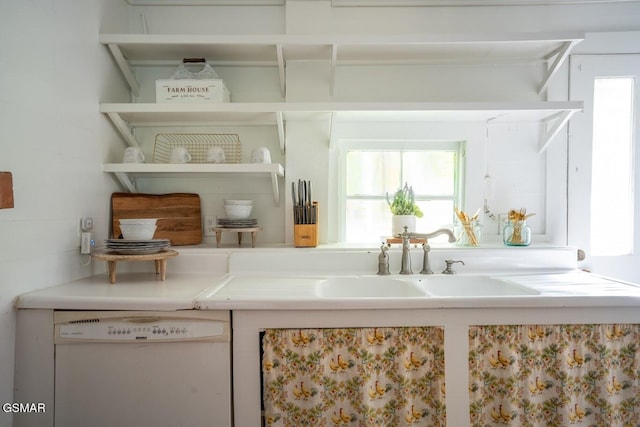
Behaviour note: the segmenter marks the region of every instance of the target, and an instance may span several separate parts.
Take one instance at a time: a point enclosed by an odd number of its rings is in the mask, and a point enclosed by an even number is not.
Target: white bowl
[[[119,222],[122,226],[122,224],[131,225],[150,225],[148,226],[156,225],[157,219],[153,218],[149,219],[135,218],[131,219],[120,219]]]
[[[121,224],[120,229],[124,239],[131,240],[152,240],[157,227],[156,225],[136,224]]]
[[[231,219],[244,219],[249,218],[252,210],[252,205],[233,205],[224,204],[224,208],[228,218]]]
[[[225,199],[224,202],[225,205],[252,205],[254,201],[250,200],[233,200]]]

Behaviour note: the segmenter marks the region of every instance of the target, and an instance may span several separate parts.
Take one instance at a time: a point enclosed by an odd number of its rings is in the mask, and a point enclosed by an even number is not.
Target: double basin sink
[[[320,281],[317,285],[316,291],[320,298],[404,298],[427,297],[465,297],[539,295],[538,291],[501,278],[481,275],[431,275],[421,276],[416,275],[412,276],[351,276],[333,277]]]
[[[569,296],[618,296],[640,298],[640,285],[625,283],[582,272],[549,272],[545,273],[495,274],[474,274],[392,275],[386,276],[368,275],[318,276],[275,275],[226,275],[216,287],[207,290],[203,296],[205,300],[220,301],[324,301],[345,300],[349,301],[422,300],[445,298],[454,299],[477,298]]]

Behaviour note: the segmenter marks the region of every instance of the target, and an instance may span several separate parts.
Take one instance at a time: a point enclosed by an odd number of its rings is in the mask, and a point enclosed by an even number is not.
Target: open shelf
[[[133,94],[139,97],[140,87],[132,67],[179,64],[186,57],[204,57],[212,65],[255,66],[272,66],[278,69],[280,92],[286,100],[286,61],[325,60],[330,63],[329,89],[333,96],[337,69],[341,66],[415,64],[511,64],[534,63],[545,64],[546,70],[536,90],[541,93],[566,59],[575,45],[584,39],[584,33],[568,32],[550,33],[442,34],[392,35],[353,35],[335,34],[313,35],[276,34],[258,35],[100,34],[99,41],[108,47]],[[253,102],[206,104],[106,103],[100,104],[100,111],[108,116],[124,140],[131,146],[140,146],[134,130],[138,127],[277,125],[280,148],[285,151],[285,125],[286,121],[328,120],[331,124],[361,122],[480,122],[487,123],[537,121],[543,125],[538,151],[544,151],[552,139],[574,114],[583,108],[582,102]],[[167,176],[190,176],[219,173],[264,174],[271,177],[275,201],[279,201],[278,178],[285,174],[282,165],[142,164],[106,164],[103,171],[114,173],[126,188],[135,192],[135,178]]]
[[[100,34],[99,41],[108,46],[135,96],[139,94],[139,85],[131,69],[133,65],[149,65],[161,63],[179,63],[184,57],[205,57],[210,64],[227,65],[270,65],[279,67],[280,89],[283,96],[286,92],[285,66],[288,60],[329,60],[331,65],[330,92],[334,90],[336,67],[343,65],[400,64],[422,64],[517,63],[536,61],[548,63],[547,70],[537,89],[539,93],[545,90],[549,81],[566,59],[575,45],[584,40],[584,33],[574,32],[555,32],[551,33],[504,33],[486,34],[464,33],[453,34],[361,35],[332,34],[328,35],[301,35],[279,34],[253,35],[197,35],[153,34]]]
[[[584,103],[576,101],[561,101],[553,102],[535,101],[531,102],[448,102],[425,103],[419,102],[349,103],[247,103],[191,104],[126,103],[110,104],[101,104],[100,111],[108,115],[123,137],[130,145],[139,145],[131,129],[140,126],[213,125],[242,125],[269,124],[278,126],[279,130],[281,150],[285,148],[284,133],[284,122],[291,120],[307,120],[330,119],[336,123],[343,122],[364,122],[368,121],[383,122],[525,122],[537,121],[545,123],[549,130],[542,133],[539,150],[544,151],[551,139],[574,113],[582,110]]]
[[[277,205],[279,202],[279,193],[278,178],[284,176],[284,169],[282,165],[278,164],[265,164],[249,163],[227,164],[172,164],[150,163],[109,163],[103,165],[103,171],[106,172],[114,173],[124,187],[125,187],[131,192],[136,192],[135,178],[187,177],[196,177],[200,175],[219,174],[232,174],[239,173],[245,175],[267,176],[271,177],[274,200]]]

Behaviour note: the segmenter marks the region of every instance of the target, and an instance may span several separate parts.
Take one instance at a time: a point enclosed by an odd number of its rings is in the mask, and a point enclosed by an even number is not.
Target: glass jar
[[[477,221],[470,221],[468,222],[455,222],[453,231],[456,239],[455,246],[461,246],[472,247],[479,246],[482,235],[482,225]]]
[[[508,246],[528,246],[531,242],[531,228],[526,224],[526,220],[510,220],[512,221],[507,221],[503,229],[503,243]]]

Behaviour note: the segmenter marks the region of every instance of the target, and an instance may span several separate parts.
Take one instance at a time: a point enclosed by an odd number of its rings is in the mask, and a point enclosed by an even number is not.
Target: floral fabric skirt
[[[263,339],[263,395],[266,425],[271,426],[299,427],[304,426],[446,426],[444,371],[444,331],[442,327],[395,327],[388,328],[294,329],[272,329],[265,331]]]

